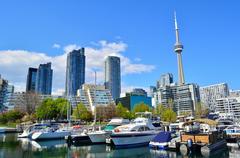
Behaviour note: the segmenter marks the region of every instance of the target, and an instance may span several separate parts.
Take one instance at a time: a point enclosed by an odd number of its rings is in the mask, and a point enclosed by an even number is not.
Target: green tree
[[[163,114],[166,110],[166,108],[161,104],[159,104],[159,106],[158,104],[154,110],[155,112],[154,111],[155,114],[160,116],[161,118]]]
[[[167,108],[162,115],[161,119],[164,121],[165,121],[170,123],[171,121],[171,123],[176,121],[177,116],[175,112],[170,108]]]
[[[55,102],[52,104],[55,104],[57,109],[55,110],[58,112],[57,115],[57,119],[67,119],[67,112],[69,109],[70,104],[69,104],[68,100],[67,100],[63,98],[59,98],[53,101]]]
[[[24,114],[24,113],[18,110],[10,110],[10,111],[0,114],[0,123],[3,123],[4,124],[8,122],[16,122],[23,118]]]
[[[73,115],[76,119],[80,119],[84,121],[88,121],[87,122],[92,120],[93,118],[93,116],[91,112],[87,110],[89,109],[85,108],[87,107],[82,104],[84,103],[79,103],[73,111]]]
[[[66,119],[67,117],[67,111],[69,107],[68,101],[66,99],[60,98],[54,100],[51,98],[47,98],[49,99],[45,99],[37,109],[36,112],[36,117],[39,119],[57,119],[55,120],[62,119]]]
[[[146,104],[142,102],[138,104],[134,107],[133,111],[134,115],[136,112],[142,112],[151,111],[151,108]]]
[[[170,98],[166,101],[168,102],[168,108],[173,109],[174,106],[174,102],[172,98]]]
[[[117,117],[121,117],[127,119],[132,119],[134,117],[132,113],[125,107],[123,106],[121,102],[119,102],[116,107],[116,115]]]
[[[54,100],[50,98],[46,99],[42,102],[40,106],[39,105],[36,111],[36,117],[39,119],[53,119],[57,117],[58,113],[57,107],[55,103],[54,105]]]
[[[196,105],[195,113],[195,117],[197,118],[206,117],[207,116],[209,112],[208,108],[207,108],[202,104],[204,103],[198,102]]]

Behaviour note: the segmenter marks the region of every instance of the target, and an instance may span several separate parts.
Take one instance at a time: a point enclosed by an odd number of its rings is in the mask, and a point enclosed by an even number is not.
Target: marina
[[[65,141],[65,140],[38,141],[34,141],[27,138],[17,138],[17,134],[10,133],[8,134],[0,134],[0,157],[9,157],[6,155],[10,155],[13,157],[36,158],[42,157],[47,158],[51,157],[52,158],[62,157],[67,158],[109,158],[113,157],[120,158],[130,158],[128,157],[135,158],[157,158],[161,157],[168,158],[182,158],[181,153],[177,151],[155,150],[150,149],[148,146],[145,146],[134,148],[115,149],[105,144],[91,145],[85,145],[75,146],[73,145],[69,147]],[[233,158],[237,157],[240,153],[238,148],[234,147],[229,147],[227,148],[212,154],[210,157],[215,158],[225,157]],[[189,157],[200,158],[202,157],[201,154],[192,153]]]
[[[42,152],[54,149],[57,150],[62,150],[67,153],[67,157],[72,154],[90,154],[90,157],[118,157],[133,157],[137,156],[156,157],[161,156],[170,158],[174,155],[173,157],[183,156],[192,157],[213,157],[219,153],[226,154],[233,150],[238,154],[239,148],[239,127],[237,124],[233,125],[228,125],[223,128],[222,124],[223,120],[219,123],[218,120],[212,120],[204,118],[200,119],[196,119],[192,118],[187,120],[183,119],[171,124],[162,122],[160,125],[155,127],[156,121],[153,123],[152,113],[147,112],[138,113],[137,118],[130,120],[119,118],[113,118],[105,125],[96,125],[95,123],[91,125],[72,125],[69,123],[37,123],[24,127],[23,133],[16,133],[6,132],[1,134],[1,139],[2,151],[11,146],[18,143],[18,149],[26,150],[30,150],[33,152]],[[138,151],[137,153],[129,152],[131,151]],[[121,153],[126,151],[125,155]]]

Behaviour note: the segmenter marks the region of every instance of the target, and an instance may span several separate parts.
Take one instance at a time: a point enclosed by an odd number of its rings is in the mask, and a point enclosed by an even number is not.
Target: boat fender
[[[114,132],[120,132],[120,130],[118,129],[114,129]]]
[[[189,149],[186,144],[181,144],[180,147],[180,153],[185,156],[188,155],[189,151]]]
[[[188,148],[192,148],[193,143],[192,139],[188,139],[187,142],[187,144]]]

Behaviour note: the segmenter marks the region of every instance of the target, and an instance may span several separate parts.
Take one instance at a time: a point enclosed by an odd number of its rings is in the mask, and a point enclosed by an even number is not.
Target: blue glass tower
[[[114,100],[120,97],[121,89],[121,75],[120,62],[120,58],[115,56],[108,56],[106,60],[105,61],[105,85],[106,89],[109,89]]]
[[[27,80],[26,87],[26,92],[35,92],[36,84],[37,70],[37,68],[31,68],[31,66],[28,70]]]
[[[51,68],[51,64],[50,62],[46,64],[40,64],[38,70],[37,69],[36,85],[35,89],[37,93],[42,94],[50,95],[52,90],[52,80],[53,70]]]
[[[74,50],[68,53],[67,60],[66,76],[66,80],[65,91],[67,96],[76,96],[77,94],[77,90],[81,88],[81,87],[85,82],[85,50],[86,49],[82,48],[78,50]]]

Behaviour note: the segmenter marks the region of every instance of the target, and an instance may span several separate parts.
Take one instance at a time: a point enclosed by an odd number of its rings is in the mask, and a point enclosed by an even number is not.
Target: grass
[[[7,127],[12,128],[16,128],[16,125],[19,123],[11,123],[13,122],[4,124],[0,123],[0,127]]]

